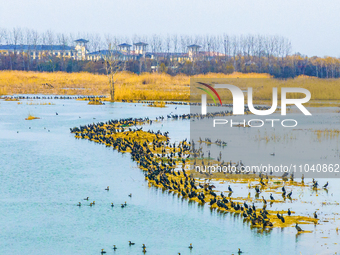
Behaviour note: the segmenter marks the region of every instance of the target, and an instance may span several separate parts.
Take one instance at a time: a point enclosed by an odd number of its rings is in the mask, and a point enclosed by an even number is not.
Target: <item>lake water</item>
[[[179,113],[188,113],[190,107],[170,105],[166,108],[151,108],[142,104],[120,103],[107,103],[101,106],[89,106],[86,101],[64,100],[37,100],[31,101],[21,100],[22,104],[5,101],[0,101],[0,200],[1,204],[0,217],[0,254],[100,254],[101,249],[105,249],[107,254],[142,254],[142,243],[146,245],[148,254],[237,254],[238,247],[246,254],[333,254],[340,252],[339,237],[334,230],[339,224],[338,220],[316,225],[303,225],[304,229],[314,232],[297,235],[294,227],[282,229],[275,228],[267,233],[260,233],[245,223],[241,217],[231,214],[220,214],[215,211],[211,211],[207,205],[202,206],[155,188],[150,188],[144,178],[143,173],[131,159],[129,154],[123,154],[99,144],[85,140],[76,140],[68,128],[91,123],[129,117],[147,117],[151,119],[174,112]],[[321,206],[322,201],[335,202],[340,200],[339,179],[331,179],[329,193],[322,192],[316,197],[310,192],[305,192],[308,214],[317,206],[323,212],[322,217],[339,219],[339,205]],[[168,131],[173,142],[189,137],[189,120],[174,121],[170,120],[144,127],[144,129]],[[234,184],[235,193],[245,191],[245,186]],[[42,119],[28,121],[24,120],[29,113]],[[26,105],[30,103],[50,102],[54,105]],[[114,243],[118,248],[115,253],[111,250]],[[129,247],[128,241],[136,242],[136,245]],[[124,209],[119,206],[126,201],[127,205]],[[96,202],[94,206],[88,206],[91,200]],[[191,252],[188,247],[191,242],[194,247]],[[79,202],[83,203],[80,208],[75,205]],[[84,197],[89,197],[89,201],[83,201]],[[110,185],[110,191],[103,190]],[[289,207],[295,207],[294,201]],[[113,202],[115,207],[109,206]]]

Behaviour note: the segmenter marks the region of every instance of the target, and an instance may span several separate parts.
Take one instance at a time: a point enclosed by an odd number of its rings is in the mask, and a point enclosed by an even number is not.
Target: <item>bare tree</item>
[[[14,46],[13,61],[15,65],[16,63],[18,54],[18,50],[17,49],[19,44],[22,44],[22,32],[21,28],[13,28],[12,33],[12,41]]]
[[[226,63],[229,59],[230,53],[230,39],[228,35],[226,34],[224,34],[223,37],[223,46],[225,58]]]
[[[27,70],[30,70],[30,63],[32,54],[31,50],[32,40],[32,34],[30,29],[25,29],[25,42],[27,49]],[[23,60],[23,65],[24,63],[24,58]]]
[[[47,30],[45,34],[45,38],[44,36],[43,39],[46,40],[47,44],[49,47],[48,58],[53,72],[55,71],[54,54],[53,50],[55,42],[55,37],[54,33],[50,30]]]
[[[59,57],[60,59],[61,67],[60,65],[61,71],[65,71],[65,65],[66,53],[66,49],[68,46],[68,39],[67,35],[63,34],[57,34],[57,42],[60,48],[60,52],[61,52]]]
[[[110,93],[111,101],[112,102],[114,102],[115,90],[115,84],[117,80],[117,73],[122,70],[125,62],[120,59],[121,58],[120,54],[121,54],[118,50],[118,43],[119,45],[118,39],[109,35],[106,35],[106,42],[108,50],[106,50],[104,55],[103,58],[103,62],[108,80]],[[124,62],[123,64],[121,63]]]
[[[6,29],[2,28],[0,28],[0,45],[3,45],[1,44],[5,41],[6,33]]]
[[[190,44],[187,44],[187,38],[185,37],[188,37],[184,35],[180,35],[180,49],[182,53],[186,53],[187,51],[187,46]]]
[[[237,48],[239,48],[239,44],[238,39],[236,36],[233,36],[231,40],[232,50],[233,58],[233,62],[234,70],[237,71],[236,57],[237,57],[239,49]]]

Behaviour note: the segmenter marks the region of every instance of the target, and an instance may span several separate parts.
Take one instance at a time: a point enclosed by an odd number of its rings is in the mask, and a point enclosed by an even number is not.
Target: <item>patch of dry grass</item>
[[[26,119],[25,117],[25,120],[29,120],[40,119],[39,117],[36,117],[30,114],[29,115]]]
[[[203,75],[198,75],[191,77],[184,75],[171,76],[166,74],[148,73],[144,73],[140,75],[126,72],[117,73],[117,81],[115,87],[115,101],[130,100],[160,100],[189,101],[190,97],[190,78],[223,78],[227,79],[234,78],[247,78],[247,80],[241,79],[245,86],[249,86],[253,87],[253,97],[255,102],[260,103],[271,104],[272,92],[272,87],[277,87],[279,93],[278,97],[280,100],[280,95],[281,87],[302,87],[308,89],[312,95],[312,100],[340,100],[340,79],[324,79],[304,77],[298,77],[294,79],[282,80],[275,79],[266,74],[248,73],[250,74],[235,73],[228,75],[217,73],[211,73]],[[109,96],[108,78],[104,75],[93,74],[84,72],[80,73],[66,73],[62,72],[50,73],[29,72],[21,71],[0,71],[0,94],[36,94],[69,95],[104,95]],[[290,97],[298,97],[302,95],[289,94]],[[231,95],[224,95],[231,98]]]

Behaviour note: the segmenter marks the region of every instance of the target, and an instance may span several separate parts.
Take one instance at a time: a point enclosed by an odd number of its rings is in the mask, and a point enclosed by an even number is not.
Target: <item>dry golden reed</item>
[[[270,75],[266,74],[248,73],[250,74],[234,73],[229,75],[218,73],[210,73],[202,75],[191,76],[181,75],[171,76],[166,74],[150,73],[144,73],[140,75],[127,72],[123,72],[116,74],[117,81],[115,87],[115,101],[130,100],[173,100],[188,101],[190,98],[190,78],[257,78],[249,80],[249,84],[253,87],[254,101],[270,104],[272,96],[272,88],[277,86],[279,93],[281,87],[302,87],[308,89],[312,95],[312,100],[340,100],[340,79],[327,79],[311,78],[303,76],[294,79],[280,80],[272,78]],[[0,71],[0,94],[7,94],[7,95],[20,94],[70,95],[104,95],[109,96],[109,90],[108,79],[105,75],[93,74],[85,72],[77,73],[54,72],[56,73],[38,72],[12,71]],[[297,97],[301,95],[289,95],[292,97]]]

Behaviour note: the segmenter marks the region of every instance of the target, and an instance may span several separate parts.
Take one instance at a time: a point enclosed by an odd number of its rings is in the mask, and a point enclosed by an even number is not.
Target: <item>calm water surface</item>
[[[147,117],[153,118],[171,113],[189,113],[189,106],[178,106],[177,110],[171,105],[166,108],[151,108],[140,104],[118,103],[99,106],[88,106],[87,102],[70,100],[34,100],[33,103],[50,102],[56,105],[27,105],[25,100],[20,106],[15,102],[0,101],[0,200],[1,204],[0,217],[0,254],[100,254],[100,249],[105,249],[108,254],[142,254],[142,243],[146,244],[148,254],[236,254],[240,247],[245,254],[334,254],[340,251],[340,247],[337,243],[339,239],[334,230],[339,221],[318,225],[304,225],[304,229],[313,230],[311,234],[296,235],[296,230],[292,228],[280,229],[276,228],[267,233],[260,233],[249,228],[240,217],[229,214],[222,215],[210,210],[208,206],[201,206],[158,189],[148,187],[142,172],[131,159],[129,154],[122,154],[104,146],[85,140],[76,140],[68,128],[91,123],[129,117]],[[143,129],[168,131],[173,142],[189,137],[189,121],[180,120],[154,124]],[[323,198],[331,202],[339,201],[339,180],[330,180],[330,189],[328,194],[322,193],[316,198],[308,193],[305,197],[310,197],[310,207],[319,206]],[[323,208],[329,215],[340,211],[338,204]],[[28,121],[24,120],[29,113],[42,118],[38,120]],[[246,192],[244,186],[234,185],[235,192]],[[191,251],[187,248],[191,242],[195,248]],[[125,209],[119,206],[126,201],[128,205]],[[119,249],[114,253],[112,249],[114,243]],[[90,201],[95,201],[95,207],[88,206]],[[129,240],[137,244],[129,248]],[[75,205],[79,202],[83,202],[80,208]],[[111,201],[116,205],[113,209],[110,205]],[[110,186],[110,191],[105,191],[106,186]],[[89,202],[82,199],[89,196]]]

